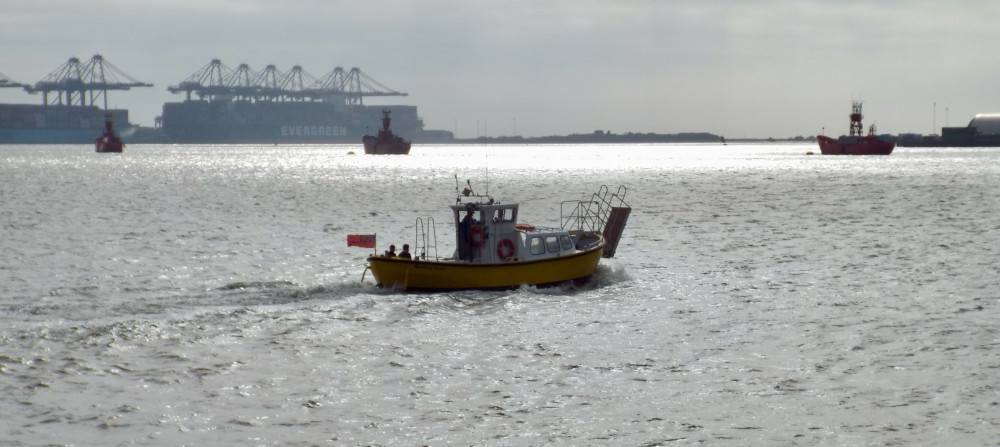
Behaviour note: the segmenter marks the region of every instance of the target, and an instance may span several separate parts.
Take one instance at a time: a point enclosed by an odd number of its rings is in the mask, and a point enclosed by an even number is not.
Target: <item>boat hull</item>
[[[363,140],[364,146],[365,154],[377,154],[400,155],[405,155],[409,153],[412,144],[408,141],[397,142],[395,141],[384,142],[386,141],[379,141],[375,138],[369,139],[367,138]]]
[[[886,141],[872,136],[835,139],[821,135],[817,137],[820,148],[822,154],[829,155],[888,155],[892,153],[896,144],[891,141]]]
[[[123,147],[121,144],[115,145],[103,145],[97,144],[95,150],[96,148],[95,152],[100,153],[123,153]]]
[[[391,287],[413,291],[436,291],[478,289],[508,289],[526,285],[546,286],[576,280],[583,280],[593,275],[602,256],[604,245],[603,241],[585,251],[569,255],[538,260],[491,263],[413,260],[394,257],[372,256],[368,258],[368,266],[380,287]]]
[[[124,148],[124,144],[122,141],[112,134],[110,137],[106,135],[98,138],[95,141],[95,151],[99,153],[122,153]]]

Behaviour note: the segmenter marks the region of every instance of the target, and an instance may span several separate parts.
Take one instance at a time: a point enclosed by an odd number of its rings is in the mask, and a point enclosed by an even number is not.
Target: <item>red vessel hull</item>
[[[820,148],[822,154],[829,155],[833,154],[838,155],[842,154],[849,155],[887,155],[891,154],[895,146],[895,142],[882,140],[874,136],[854,137],[842,137],[835,139],[821,135],[817,137]]]
[[[114,153],[119,153],[123,152],[124,144],[122,140],[113,132],[111,118],[111,114],[106,115],[105,132],[100,136],[95,139],[95,151],[99,153],[111,152]]]
[[[114,139],[109,139],[105,137],[99,137],[95,142],[95,148],[96,152],[112,152],[119,153],[123,152],[124,145],[120,140],[115,137]]]
[[[366,154],[395,154],[404,155],[409,153],[411,147],[411,143],[397,137],[392,139],[381,139],[376,137],[367,136],[363,139],[364,149]]]

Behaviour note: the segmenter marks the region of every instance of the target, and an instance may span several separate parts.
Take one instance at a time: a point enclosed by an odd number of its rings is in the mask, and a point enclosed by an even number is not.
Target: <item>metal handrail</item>
[[[415,230],[414,257],[426,260],[429,249],[433,248],[433,254],[435,261],[439,260],[437,248],[436,225],[432,217],[428,217],[426,225],[418,216],[415,223]],[[433,240],[429,239],[433,236]],[[430,234],[428,232],[429,228]]]
[[[602,232],[610,215],[612,208],[629,206],[624,200],[628,189],[622,184],[615,193],[611,193],[607,185],[602,185],[589,201],[565,201],[561,203],[560,210],[561,228],[566,229],[586,230]],[[567,213],[566,206],[572,202],[572,210]]]

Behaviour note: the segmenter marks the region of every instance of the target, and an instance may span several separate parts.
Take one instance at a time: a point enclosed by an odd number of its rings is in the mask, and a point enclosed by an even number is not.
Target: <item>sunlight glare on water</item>
[[[889,157],[819,156],[812,145],[416,145],[409,156],[365,156],[358,145],[129,146],[124,154],[97,154],[83,146],[7,146],[0,149],[0,344],[0,438],[10,445],[286,445],[977,445],[1000,443],[997,307],[1000,278],[994,242],[1000,239],[1000,151],[978,148],[899,149]],[[599,187],[625,185],[632,214],[615,258],[605,259],[587,284],[503,291],[402,294],[361,280],[369,250],[346,246],[347,233],[377,233],[379,248],[414,241],[416,217],[435,220],[439,255],[451,256],[455,235],[448,207],[468,179],[475,191],[520,204],[521,222],[558,227],[561,201],[588,200]]]

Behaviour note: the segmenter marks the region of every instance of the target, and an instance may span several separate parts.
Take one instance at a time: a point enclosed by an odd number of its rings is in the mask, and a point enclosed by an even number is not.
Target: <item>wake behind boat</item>
[[[895,147],[895,141],[883,139],[876,135],[876,129],[874,125],[870,126],[868,136],[863,135],[862,114],[862,104],[859,100],[852,103],[852,112],[850,116],[850,135],[840,137],[836,139],[821,135],[817,136],[818,141],[822,154],[828,155],[833,154],[860,155],[890,155]]]
[[[456,249],[450,258],[427,254],[428,249],[436,252],[434,223],[431,219],[425,224],[418,218],[414,248],[419,255],[411,259],[393,254],[368,256],[366,271],[371,270],[378,286],[412,290],[504,289],[527,285],[545,286],[586,279],[593,275],[602,257],[613,257],[631,209],[624,201],[626,189],[623,185],[613,194],[603,185],[590,201],[564,202],[560,228],[537,227],[518,223],[518,204],[499,204],[492,197],[473,194],[471,186],[464,189],[451,207],[456,233]],[[374,236],[369,236],[370,246],[374,246]]]

